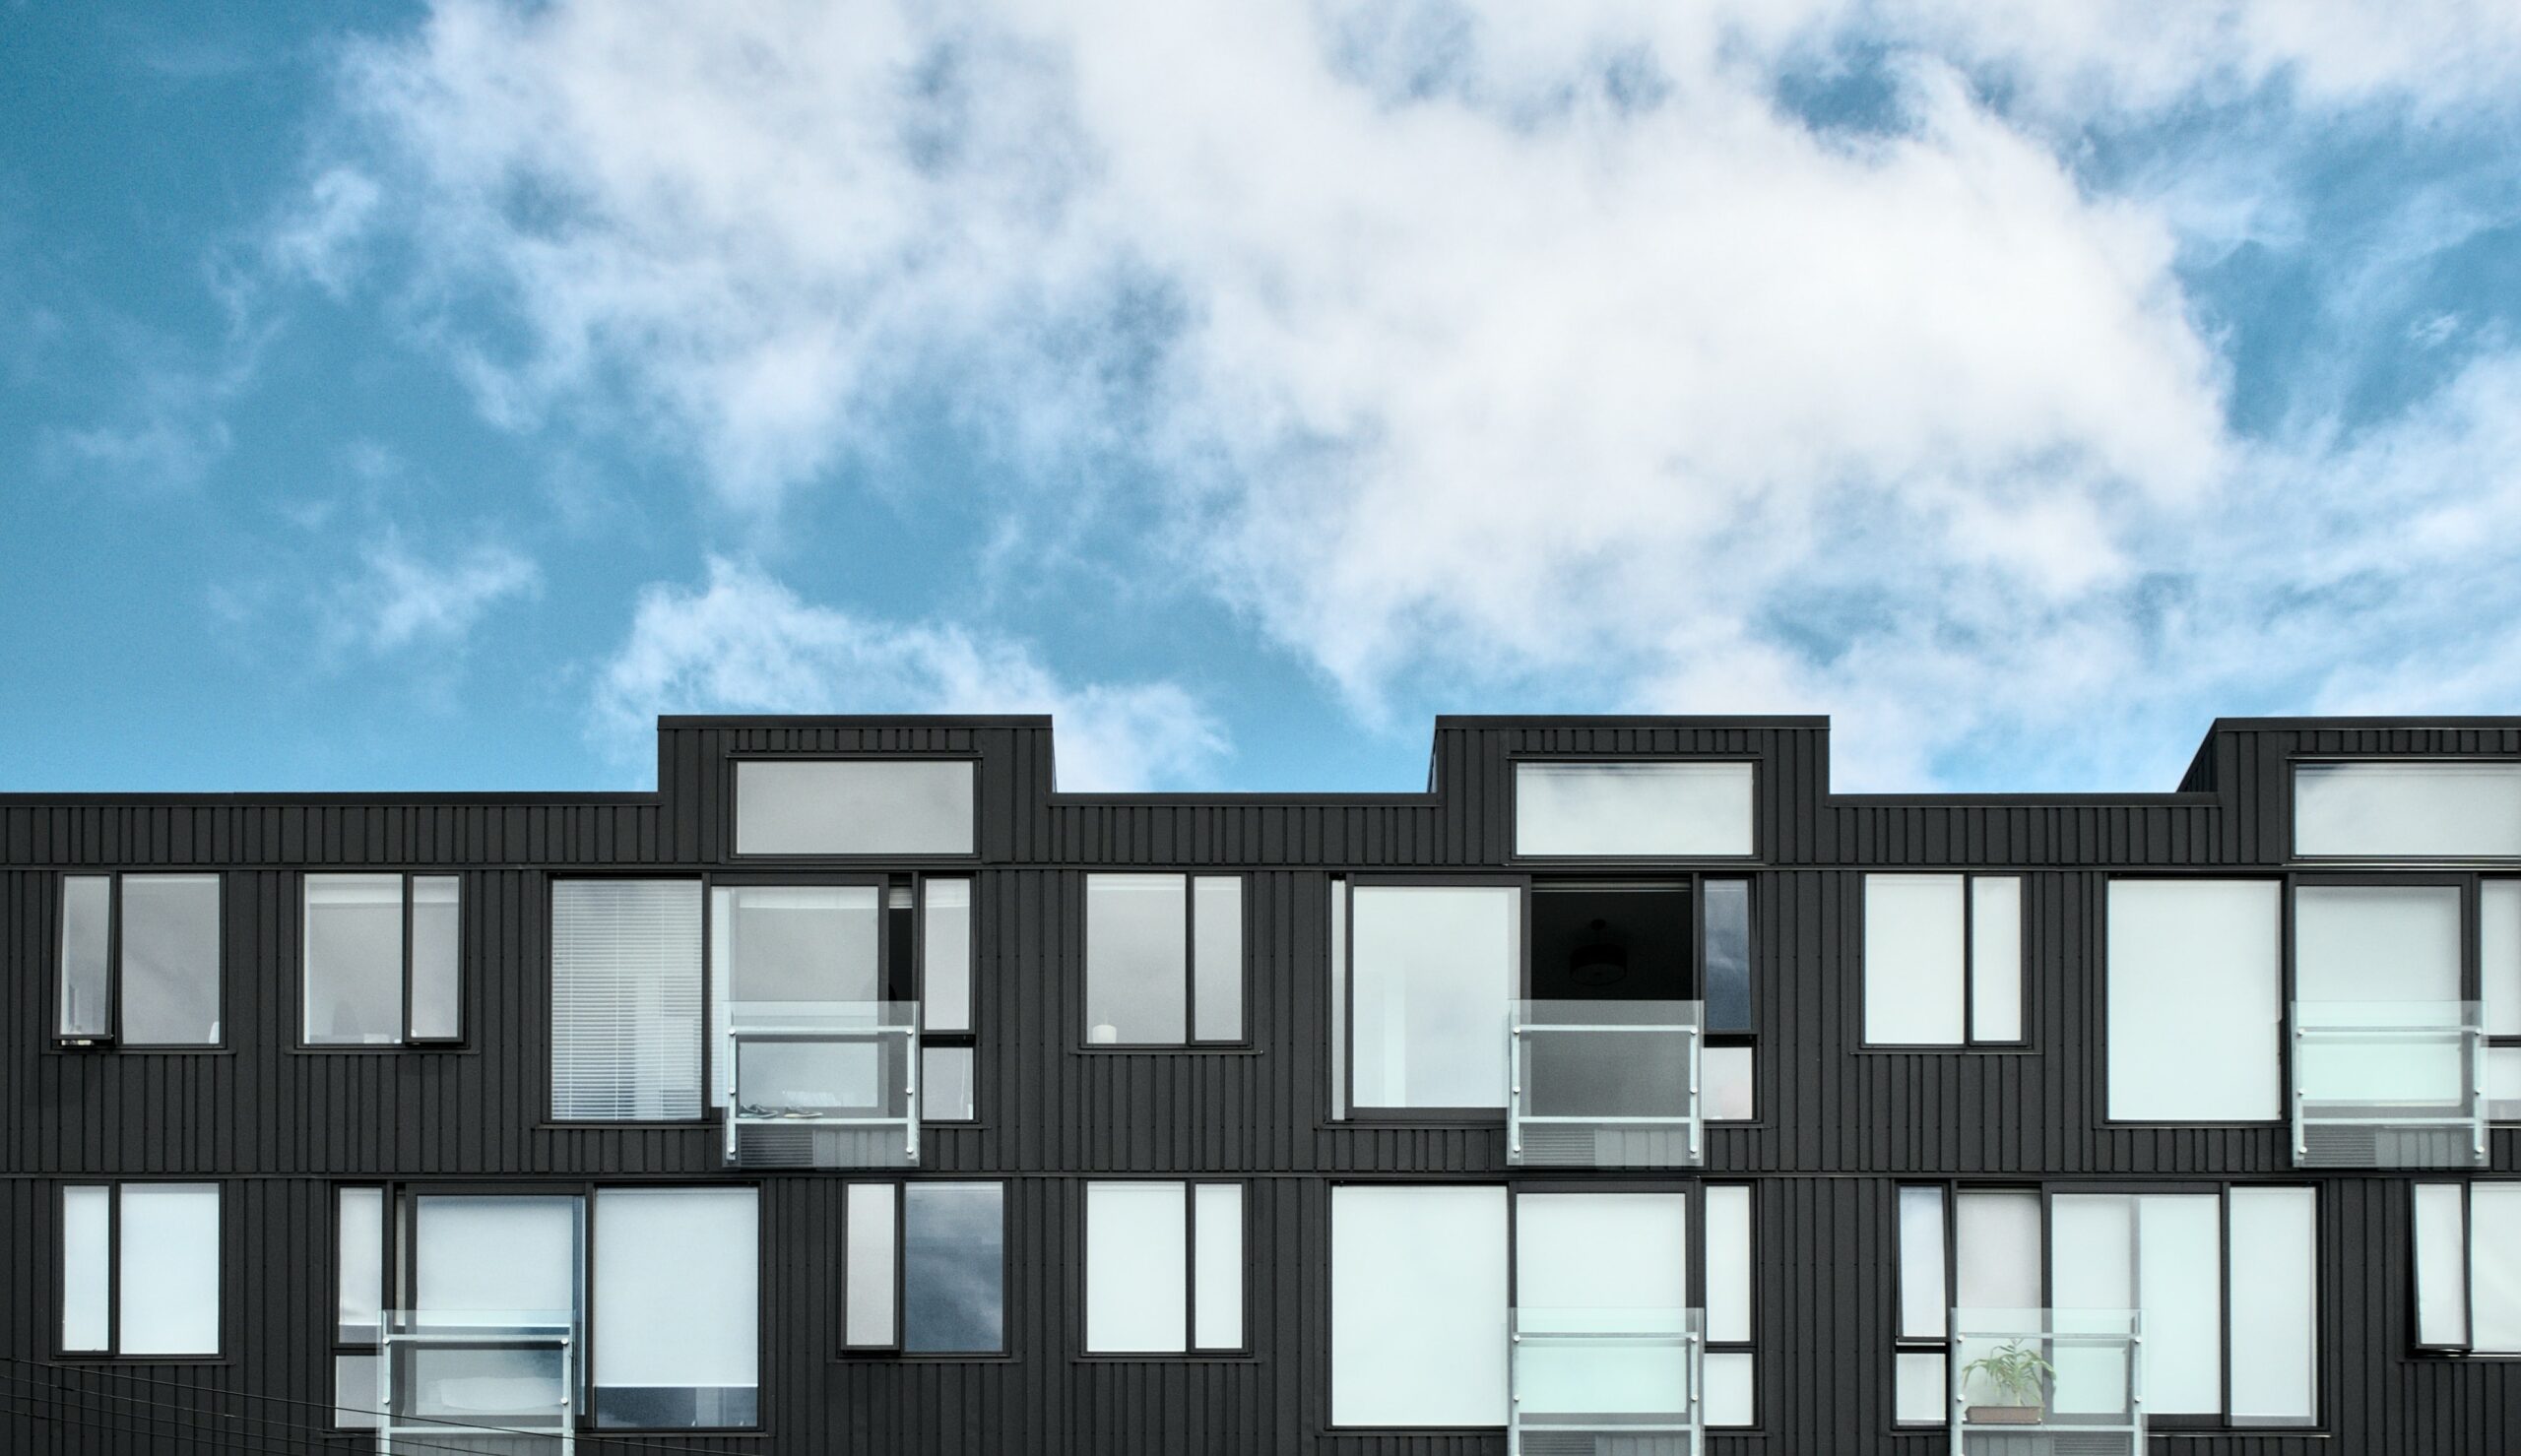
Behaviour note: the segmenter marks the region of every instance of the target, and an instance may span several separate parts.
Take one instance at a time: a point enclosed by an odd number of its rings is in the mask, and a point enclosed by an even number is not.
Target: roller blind
[[[2279,886],[2272,880],[2117,880],[2107,887],[2107,1112],[2112,1119],[2140,1121],[2272,1121],[2283,1114],[2279,1070]]]
[[[561,880],[552,886],[552,1112],[559,1120],[645,1120],[697,1118],[702,1108],[702,1017],[701,892],[697,881]]]
[[[757,1381],[758,1264],[756,1192],[750,1188],[605,1189],[596,1195],[595,1377],[598,1386],[689,1390],[753,1387]]]
[[[1355,1185],[1332,1189],[1331,1306],[1331,1421],[1340,1425],[1496,1426],[1507,1420],[1507,1196],[1504,1187],[1387,1187]]]

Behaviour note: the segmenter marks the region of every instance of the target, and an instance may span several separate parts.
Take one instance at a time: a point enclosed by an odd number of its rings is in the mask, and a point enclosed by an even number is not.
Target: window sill
[[[1995,1056],[2035,1056],[2040,1054],[2039,1048],[2022,1044],[1921,1044],[1917,1045],[1865,1045],[1853,1049],[1852,1055],[1868,1056],[1959,1054]]]
[[[1087,1365],[1136,1364],[1173,1365],[1197,1364],[1224,1365],[1258,1365],[1266,1362],[1255,1353],[1200,1352],[1183,1353],[1144,1352],[1140,1353],[1088,1353],[1070,1356],[1069,1363]]]
[[[1157,1045],[1113,1045],[1072,1046],[1068,1048],[1069,1055],[1093,1057],[1138,1055],[1208,1056],[1258,1056],[1263,1054],[1264,1048],[1246,1044],[1161,1044]]]

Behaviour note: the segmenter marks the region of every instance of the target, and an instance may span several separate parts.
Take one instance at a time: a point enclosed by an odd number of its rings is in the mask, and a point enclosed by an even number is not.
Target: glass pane
[[[2466,1272],[2467,1241],[2460,1185],[2446,1183],[2422,1183],[2414,1186],[2415,1280],[2419,1344],[2460,1346],[2468,1343]]]
[[[1753,1239],[1750,1187],[1740,1185],[1709,1185],[1705,1190],[1705,1305],[1707,1338],[1716,1342],[1749,1342],[1752,1337],[1752,1297]]]
[[[344,1188],[338,1192],[336,1266],[338,1339],[344,1343],[368,1344],[378,1340],[378,1322],[383,1309],[384,1244],[384,1192],[377,1188]]]
[[[1895,1357],[1895,1420],[1902,1424],[1940,1424],[1946,1421],[1946,1354],[1940,1350],[1932,1352],[1900,1352]]]
[[[121,1040],[130,1045],[216,1045],[221,1039],[221,925],[220,881],[216,875],[126,875],[122,882],[121,969]]]
[[[1498,1426],[1508,1420],[1507,1204],[1503,1187],[1413,1187],[1351,1185],[1331,1188],[1331,1422],[1342,1425]]]
[[[1930,1187],[1902,1187],[1898,1193],[1900,1253],[1899,1286],[1901,1299],[1900,1336],[1907,1338],[1940,1339],[1946,1334],[1948,1317],[1943,1189]]]
[[[876,760],[786,761],[740,761],[737,767],[737,853],[743,855],[968,855],[974,852],[974,764],[968,761]]]
[[[2481,1182],[2470,1186],[2470,1251],[2472,1346],[2479,1353],[2521,1354],[2521,1182]]]
[[[2362,857],[2521,857],[2521,764],[2466,762],[2364,762],[2296,765],[2295,771],[2295,850],[2297,855]]]
[[[887,1183],[852,1183],[847,1186],[844,1225],[846,1252],[844,1341],[851,1346],[885,1347],[896,1343],[895,1322],[896,1188]]]
[[[1964,1192],[1954,1198],[1955,1307],[1983,1310],[2034,1311],[2043,1307],[2041,1284],[2042,1242],[2039,1195],[2030,1192]],[[2124,1303],[2106,1307],[2128,1308]]]
[[[1972,1036],[1981,1042],[2014,1042],[2022,1039],[2023,958],[2022,880],[2012,876],[1984,876],[1972,879]]]
[[[2487,1033],[2491,1036],[2521,1036],[2521,880],[2485,880],[2481,886],[2481,995]]]
[[[120,1188],[119,1268],[116,1290],[121,1355],[211,1354],[220,1351],[220,1191],[216,1184],[132,1183]]]
[[[2351,886],[2301,885],[2295,895],[2295,997],[2310,1002],[2460,1001],[2463,943],[2461,893],[2453,886]]]
[[[732,1029],[756,1030],[786,1026],[831,1027],[862,1009],[871,1023],[881,1000],[881,889],[873,885],[832,886],[720,886],[711,895],[711,967],[717,993],[711,1008],[711,1053],[720,1068],[710,1087],[711,1106],[726,1106],[725,1072]],[[865,1086],[857,1106],[873,1106],[878,1056],[873,1044],[862,1042],[839,1053],[827,1043],[806,1047],[805,1057],[844,1061]],[[746,1047],[747,1061],[768,1049],[760,1043]]]
[[[1195,881],[1195,915],[1196,1039],[1202,1041],[1239,1041],[1243,1035],[1243,882],[1239,876],[1198,876]]]
[[[1196,1344],[1201,1349],[1240,1349],[1244,1343],[1244,1189],[1241,1185],[1201,1184],[1194,1189]]]
[[[743,1114],[754,1116],[904,1116],[904,1099],[896,1094],[906,1083],[907,1075],[892,1075],[903,1054],[902,1038],[803,1041],[747,1040],[736,1047],[736,1103]]]
[[[1516,886],[1359,886],[1351,894],[1354,1101],[1358,1108],[1504,1108],[1507,1098],[1507,1040],[1509,1007],[1519,988],[1521,950],[1520,892]]]
[[[2521,1046],[2496,1046],[2485,1052],[2490,1117],[2499,1120],[2521,1120]]]
[[[551,884],[552,1111],[561,1120],[654,1120],[694,1118],[701,1114],[702,1016],[701,895],[695,880],[563,880]]]
[[[1964,878],[1959,875],[1867,874],[1864,880],[1864,1042],[1879,1045],[1956,1045],[1964,1041]]]
[[[1757,1115],[1755,1087],[1756,1049],[1748,1046],[1708,1046],[1702,1051],[1703,1114],[1708,1120],[1753,1120]]]
[[[971,881],[934,878],[924,881],[923,959],[923,1024],[928,1030],[964,1033],[972,1029],[972,986]]]
[[[2106,1025],[2108,1116],[2138,1121],[2271,1121],[2284,1113],[2279,1073],[2279,886],[2271,880],[2114,880],[2108,885]]]
[[[1348,938],[1346,931],[1348,893],[1345,878],[1334,877],[1329,884],[1329,963],[1331,970],[1329,992],[1329,1038],[1330,1114],[1335,1120],[1348,1116],[1346,1011],[1350,991],[1347,970]]]
[[[1002,1186],[996,1183],[921,1183],[905,1185],[905,1303],[903,1349],[915,1352],[995,1352],[1002,1348],[1003,1258]]]
[[[747,1188],[609,1189],[596,1193],[594,1371],[597,1419],[602,1424],[647,1428],[748,1425],[755,1422],[758,1361],[758,1215],[755,1190]]]
[[[1180,1352],[1185,1348],[1188,1261],[1185,1184],[1177,1182],[1105,1182],[1086,1186],[1086,1344],[1094,1352]]]
[[[460,878],[453,876],[417,876],[412,880],[411,1037],[422,1040],[455,1040],[461,1036],[460,922]]]
[[[415,1309],[440,1315],[578,1310],[581,1261],[581,1200],[575,1197],[430,1195],[416,1198]]]
[[[1754,1031],[1751,977],[1750,886],[1746,880],[1710,879],[1702,882],[1706,1016],[1710,1031],[1747,1033]]]
[[[111,1237],[110,1227],[112,1189],[103,1185],[63,1187],[61,1194],[62,1225],[63,1298],[60,1342],[64,1352],[103,1352],[109,1348],[111,1285],[110,1260]]]
[[[1753,765],[1746,763],[1522,763],[1516,766],[1516,854],[1523,855],[1656,857],[1748,855],[1753,853]]]
[[[974,1067],[974,1048],[966,1046],[931,1046],[924,1047],[921,1101],[921,1119],[928,1121],[969,1121],[975,1117]]]
[[[403,881],[401,875],[308,874],[304,882],[304,1040],[311,1045],[392,1045],[403,1041]]]
[[[1711,1352],[1704,1358],[1704,1420],[1709,1426],[1747,1426],[1755,1424],[1755,1356],[1746,1352]]]
[[[2316,1196],[2311,1188],[2234,1188],[2229,1194],[2230,1272],[2230,1416],[2235,1423],[2310,1422],[2316,1414]]]
[[[2142,1316],[2145,1391],[2148,1409],[2161,1414],[2218,1414],[2223,1410],[2221,1199],[2214,1195],[2059,1195],[2052,1200],[2052,1286],[2059,1310],[2140,1309]],[[2090,1352],[2092,1361],[2113,1361],[2113,1373],[2077,1370],[2113,1403],[2120,1399],[2115,1352]]]
[[[110,876],[72,875],[63,877],[58,1033],[65,1037],[106,1037],[112,1035],[109,978]]]
[[[370,1354],[344,1354],[335,1356],[335,1406],[333,1425],[341,1429],[370,1429],[376,1427],[379,1409],[378,1357]]]
[[[1187,1014],[1186,938],[1188,931],[1184,875],[1092,874],[1086,880],[1086,1039],[1092,1045],[1176,1045],[1184,1040]]]

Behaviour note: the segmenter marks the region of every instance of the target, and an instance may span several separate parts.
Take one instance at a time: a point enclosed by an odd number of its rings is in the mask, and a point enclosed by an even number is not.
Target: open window
[[[2421,1182],[2413,1185],[2415,1331],[2418,1349],[2438,1354],[2521,1356],[2521,1181],[2481,1180],[2473,1182]]]
[[[213,873],[74,873],[61,876],[56,993],[56,1039],[62,1045],[139,1049],[210,1047],[222,1044],[222,879]]]

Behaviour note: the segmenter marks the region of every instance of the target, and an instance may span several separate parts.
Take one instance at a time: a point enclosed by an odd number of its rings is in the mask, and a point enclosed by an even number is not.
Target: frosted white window
[[[2108,885],[2106,1033],[2109,1116],[2122,1121],[2271,1121],[2282,1114],[2279,1069],[2279,886],[2270,880],[2119,880]]]
[[[1864,993],[1866,1043],[1883,1045],[1959,1044],[1965,1040],[1964,876],[1956,875],[1868,874],[1864,880],[1865,908]]]
[[[1489,1426],[1505,1424],[1507,1413],[1507,1193],[1500,1187],[1396,1187],[1348,1185],[1331,1192],[1331,1422],[1348,1426]]]
[[[925,1121],[969,1121],[975,1116],[974,1086],[974,1048],[969,1046],[929,1046],[922,1048],[921,1118]]]
[[[1346,879],[1334,876],[1329,885],[1329,939],[1328,956],[1331,973],[1329,991],[1329,1032],[1330,1114],[1333,1118],[1346,1118],[1349,1110],[1346,1005],[1349,993],[1347,918],[1348,890]]]
[[[308,874],[303,893],[304,1040],[311,1045],[391,1045],[403,1041],[404,885],[400,874]]]
[[[104,1352],[109,1349],[111,1297],[111,1203],[114,1190],[105,1186],[69,1186],[61,1194],[62,1225],[63,1298],[60,1346],[68,1352]]]
[[[748,1188],[606,1189],[596,1194],[593,1345],[597,1418],[603,1424],[651,1428],[745,1425],[756,1420],[758,1317],[757,1194]]]
[[[2414,1186],[2415,1277],[2419,1344],[2458,1347],[2468,1344],[2466,1273],[2467,1244],[2462,1187],[2447,1183],[2422,1183]]]
[[[1180,875],[1095,874],[1086,877],[1086,998],[1087,1042],[1096,1045],[1172,1045],[1184,1041],[1188,1010],[1186,878]]]
[[[220,1191],[214,1184],[131,1183],[119,1188],[119,1266],[116,1271],[119,1353],[127,1356],[215,1354],[220,1350]]]
[[[2223,1410],[2221,1199],[2214,1195],[2058,1195],[2052,1202],[2051,1285],[2057,1309],[2139,1310],[2143,1321],[2144,1387],[2149,1409],[2162,1414],[2218,1414]],[[2114,1350],[2060,1352],[2061,1390],[2123,1392]],[[2089,1368],[2107,1361],[2112,1372]],[[2061,1400],[2060,1410],[2082,1410]]]
[[[2314,1189],[2235,1187],[2230,1193],[2230,1419],[2236,1424],[2309,1423],[2316,1416],[2316,1197]]]
[[[110,1037],[113,1031],[110,997],[110,938],[112,878],[104,875],[69,875],[62,882],[57,1032],[64,1037]]]
[[[454,876],[415,876],[411,882],[410,982],[411,1008],[410,1036],[417,1040],[452,1040],[461,1036],[460,928],[460,880]]]
[[[1942,1339],[1948,1324],[1943,1190],[1931,1187],[1904,1187],[1899,1190],[1900,1288],[1901,1303],[1900,1335],[1907,1338]]]
[[[887,1347],[895,1343],[896,1312],[895,1305],[896,1194],[893,1184],[854,1183],[847,1186],[844,1220],[845,1241],[845,1344],[861,1347]]]
[[[2023,1040],[2023,934],[2022,880],[2015,876],[1977,876],[1971,879],[1972,911],[1972,1037],[1982,1042],[2013,1042]]]
[[[2369,858],[2477,858],[2521,856],[2521,764],[2436,761],[2301,764],[2295,768],[2295,853],[2301,855]]]
[[[2490,1117],[2502,1120],[2521,1119],[2521,1046],[2493,1046],[2485,1053]]]
[[[1506,1033],[1510,1003],[1518,996],[1521,954],[1521,903],[1519,887],[1357,885],[1350,896],[1354,1105],[1359,1108],[1503,1108],[1507,1096]]]
[[[2356,886],[2302,885],[2295,896],[2295,996],[2310,1002],[2460,1001],[2463,947],[2461,891],[2452,886]]]
[[[1520,1417],[1541,1421],[1582,1417],[1614,1422],[1682,1410],[1687,1400],[1686,1366],[1664,1340],[1627,1344],[1549,1338],[1571,1332],[1630,1332],[1669,1338],[1692,1305],[1688,1273],[1688,1204],[1679,1193],[1526,1193],[1515,1203],[1516,1319],[1523,1336],[1514,1361],[1515,1395]],[[1735,1249],[1717,1250],[1736,1236],[1711,1234],[1709,1321],[1747,1325],[1747,1304],[1737,1276],[1717,1273],[1717,1264],[1740,1263]],[[1729,1281],[1726,1294],[1714,1292],[1718,1280]]]
[[[2041,1287],[2042,1240],[2040,1199],[2035,1192],[1962,1192],[1954,1198],[1955,1307],[1973,1310],[2031,1311],[2044,1307]]]
[[[1648,857],[1741,856],[1754,853],[1754,768],[1750,763],[1633,762],[1625,763],[1520,763],[1515,772],[1517,855],[1529,856]]]
[[[1752,1338],[1752,1258],[1751,1190],[1743,1185],[1709,1185],[1705,1190],[1705,1307],[1708,1339],[1715,1343],[1746,1342]]]
[[[1703,1416],[1709,1426],[1746,1426],[1755,1424],[1755,1356],[1745,1352],[1709,1352],[1704,1359],[1704,1387]]]
[[[1201,1349],[1240,1349],[1244,1343],[1244,1190],[1240,1185],[1200,1184],[1194,1189],[1195,1344]]]
[[[1087,1349],[1096,1352],[1180,1352],[1185,1348],[1188,1255],[1184,1184],[1177,1182],[1108,1182],[1087,1184],[1086,1307]]]
[[[416,1309],[433,1313],[476,1313],[489,1311],[572,1313],[580,1308],[581,1206],[577,1197],[432,1195],[418,1198],[415,1230]]]
[[[737,853],[743,855],[971,855],[974,851],[974,764],[969,761],[873,759],[838,761],[746,760],[737,763]]]
[[[2469,1232],[2472,1345],[2476,1351],[2502,1354],[2521,1353],[2521,1182],[2477,1182],[2470,1187]]]
[[[1895,1422],[1904,1424],[1937,1424],[1948,1419],[1945,1407],[1948,1354],[1940,1349],[1930,1352],[1899,1352],[1895,1357]]]
[[[334,1363],[335,1408],[332,1424],[339,1429],[371,1429],[376,1425],[380,1407],[378,1379],[378,1356],[371,1354],[336,1354]]]
[[[120,1041],[129,1045],[216,1045],[221,1039],[221,882],[217,875],[133,874],[121,878],[121,940],[119,952]]]
[[[695,880],[558,880],[551,885],[552,1113],[559,1120],[643,1120],[695,1118],[701,1114],[702,1016],[701,889]]]
[[[1755,1072],[1756,1050],[1751,1046],[1715,1045],[1702,1049],[1702,1113],[1710,1121],[1751,1120],[1756,1117]]]
[[[873,884],[846,885],[723,885],[712,888],[710,913],[711,1054],[719,1059],[708,1092],[710,1106],[725,1107],[732,1026],[825,1025],[844,1007],[866,1017],[882,998],[882,892]],[[873,1108],[882,1103],[874,1045],[759,1042],[748,1043],[743,1059],[748,1086],[812,1089],[856,1107]]]
[[[338,1339],[346,1343],[375,1343],[382,1306],[385,1234],[384,1192],[377,1188],[344,1188],[338,1194],[336,1267]]]
[[[1201,1041],[1239,1041],[1243,1035],[1243,929],[1242,881],[1239,876],[1198,876],[1194,879],[1194,976],[1195,1039]]]
[[[932,878],[923,883],[923,1027],[933,1032],[967,1032],[972,1029],[971,984],[972,951],[970,904],[971,881],[963,879]]]

